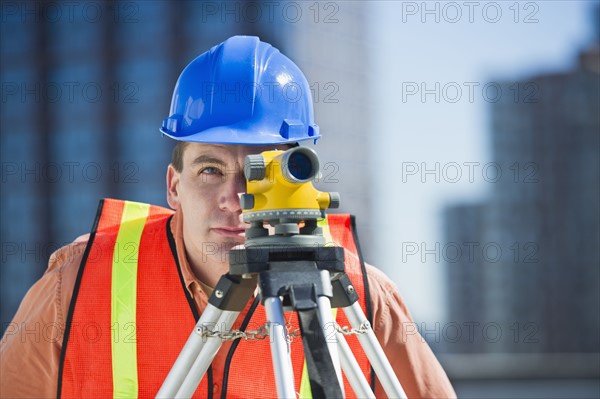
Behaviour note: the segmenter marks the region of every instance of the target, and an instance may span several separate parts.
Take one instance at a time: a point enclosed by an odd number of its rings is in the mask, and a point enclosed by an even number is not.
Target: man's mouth
[[[226,227],[217,227],[210,229],[217,234],[228,237],[243,237],[245,233],[246,229],[242,228],[234,227],[230,227],[224,226]]]

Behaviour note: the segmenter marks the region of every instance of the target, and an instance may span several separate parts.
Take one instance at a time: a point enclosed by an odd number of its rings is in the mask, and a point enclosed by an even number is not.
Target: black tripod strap
[[[327,346],[324,334],[319,322],[318,314],[318,310],[315,308],[306,310],[297,311],[301,330],[305,357],[312,394],[312,398],[342,398],[342,393],[338,381],[333,362]]]

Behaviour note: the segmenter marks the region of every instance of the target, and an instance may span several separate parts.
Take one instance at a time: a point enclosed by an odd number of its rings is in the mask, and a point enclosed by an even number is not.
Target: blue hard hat
[[[289,59],[269,44],[260,41],[258,37],[246,36],[234,36],[194,59],[182,72],[176,84],[172,99],[169,117],[164,120],[160,132],[176,140],[202,143],[260,145],[291,143],[312,139],[316,141],[320,136],[318,127],[314,122],[312,99],[309,84],[300,69]]]

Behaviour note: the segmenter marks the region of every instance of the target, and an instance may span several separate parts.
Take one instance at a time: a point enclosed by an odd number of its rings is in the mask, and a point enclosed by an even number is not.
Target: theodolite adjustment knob
[[[245,159],[244,166],[244,173],[246,180],[251,181],[255,181],[264,179],[265,177],[266,168],[265,161],[262,155],[258,154],[251,155],[247,155]]]
[[[329,209],[334,209],[339,208],[340,204],[340,194],[337,192],[331,192],[329,193],[330,199]]]
[[[245,194],[247,193],[240,195],[240,205],[241,209],[246,210],[253,209],[254,207],[254,195],[252,194]]]

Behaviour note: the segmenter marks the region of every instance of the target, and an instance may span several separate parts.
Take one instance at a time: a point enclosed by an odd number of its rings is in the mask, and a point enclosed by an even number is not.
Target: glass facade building
[[[530,369],[540,374],[566,376],[577,374],[573,370],[591,376],[598,372],[600,317],[600,262],[598,249],[600,218],[599,205],[600,157],[598,151],[600,145],[598,49],[594,48],[581,56],[577,69],[563,73],[545,74],[502,86],[504,92],[515,93],[515,87],[524,89],[519,97],[506,96],[492,106],[491,123],[494,163],[502,168],[504,174],[494,185],[491,197],[485,204],[454,206],[446,210],[446,242],[476,242],[479,248],[493,247],[494,251],[478,251],[473,259],[462,257],[460,262],[448,264],[449,304],[449,321],[461,323],[498,323],[504,333],[503,339],[495,341],[493,334],[474,344],[466,339],[447,343],[446,350],[455,353],[496,353],[529,354]],[[557,355],[551,359],[547,357],[534,357],[540,354]]]
[[[194,24],[193,4],[162,1],[142,2],[96,1],[61,3],[25,1],[3,4],[1,41],[2,99],[1,113],[2,179],[2,218],[1,319],[4,332],[26,290],[44,273],[50,253],[90,230],[99,199],[113,197],[166,205],[165,172],[173,144],[157,131],[168,111],[173,87],[180,70],[195,56],[235,32],[216,23]]]
[[[165,173],[173,143],[157,131],[169,108],[173,88],[180,71],[196,56],[233,35],[255,35],[277,47],[299,65],[308,78],[314,100],[316,118],[324,137],[317,148],[322,161],[323,178],[320,189],[342,192],[342,211],[358,214],[364,240],[363,249],[368,255],[370,223],[367,193],[369,183],[366,154],[360,138],[368,123],[367,110],[355,99],[358,91],[364,100],[367,83],[365,67],[351,69],[345,67],[348,58],[366,52],[366,46],[355,38],[364,25],[360,3],[338,9],[336,27],[353,34],[335,36],[336,43],[327,60],[313,58],[314,48],[333,25],[323,23],[333,14],[321,4],[290,2],[255,2],[86,1],[62,3],[37,1],[3,3],[1,33],[2,104],[0,111],[2,158],[2,252],[0,318],[4,332],[26,291],[44,272],[51,252],[91,229],[99,198],[112,197],[166,206]],[[345,143],[342,152],[332,137],[343,135]],[[360,154],[362,158],[358,167],[353,160]]]

